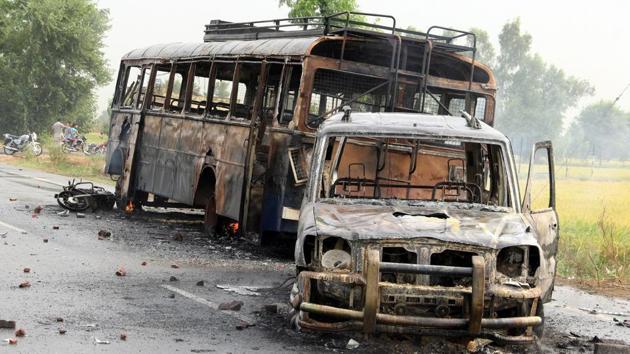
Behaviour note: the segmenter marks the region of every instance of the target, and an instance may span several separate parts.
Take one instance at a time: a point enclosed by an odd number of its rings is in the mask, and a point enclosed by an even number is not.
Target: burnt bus
[[[205,227],[212,231],[220,220],[238,221],[241,231],[255,230],[264,236],[295,233],[309,168],[316,131],[321,123],[347,105],[355,112],[400,112],[454,115],[464,111],[492,126],[494,120],[495,80],[489,67],[475,61],[475,37],[473,33],[434,26],[425,33],[397,28],[395,19],[390,16],[360,13],[344,13],[331,16],[236,23],[214,20],[205,27],[204,43],[174,43],[133,50],[122,57],[112,106],[106,172],[117,178],[116,194],[119,207],[129,210],[140,205],[205,208]]]

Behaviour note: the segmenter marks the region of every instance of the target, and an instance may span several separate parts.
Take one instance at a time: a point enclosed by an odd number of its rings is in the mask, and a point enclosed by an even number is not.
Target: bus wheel
[[[204,219],[204,229],[207,234],[211,236],[215,235],[218,218],[216,212],[216,204],[214,194],[214,190],[209,197],[208,202],[206,203]]]

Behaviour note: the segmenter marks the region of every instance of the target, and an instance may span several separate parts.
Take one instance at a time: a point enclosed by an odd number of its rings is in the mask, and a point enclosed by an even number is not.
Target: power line
[[[615,104],[616,104],[630,86],[630,83],[628,83],[628,84],[615,99],[612,104],[611,106]]]

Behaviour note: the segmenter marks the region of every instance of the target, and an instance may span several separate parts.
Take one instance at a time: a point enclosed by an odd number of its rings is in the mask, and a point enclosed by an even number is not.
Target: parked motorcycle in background
[[[85,154],[91,154],[89,155],[96,154],[100,154],[104,155],[106,153],[107,149],[107,143],[103,143],[101,144],[88,144],[87,147],[87,153]]]
[[[3,134],[4,140],[4,153],[8,155],[12,155],[17,152],[22,152],[27,151],[29,148],[34,156],[38,156],[42,154],[43,150],[41,144],[37,140],[37,135],[34,131],[30,133],[19,136],[8,134]]]
[[[75,139],[71,139],[65,138],[62,143],[61,148],[64,153],[82,152],[86,155],[90,155],[89,147],[87,143],[87,140],[85,136],[80,136]]]

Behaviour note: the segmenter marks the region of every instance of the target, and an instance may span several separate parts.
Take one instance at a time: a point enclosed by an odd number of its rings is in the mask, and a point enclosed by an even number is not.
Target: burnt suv
[[[520,194],[517,170],[509,140],[502,133],[464,113],[462,117],[388,113],[344,113],[327,120],[319,130],[312,156],[308,190],[301,209],[295,255],[298,274],[290,296],[293,324],[302,329],[336,331],[343,330],[487,337],[506,342],[527,342],[543,335],[543,304],[551,299],[555,276],[558,233],[558,221],[555,205],[553,155],[551,142],[536,143],[533,150],[523,198]]]

